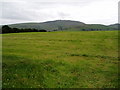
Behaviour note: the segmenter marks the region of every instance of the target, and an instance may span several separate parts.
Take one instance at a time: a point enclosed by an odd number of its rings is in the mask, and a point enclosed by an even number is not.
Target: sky
[[[73,20],[83,22],[87,24],[102,24],[107,25],[111,24],[118,23],[118,4],[119,0],[0,0],[0,13],[1,11],[0,18],[0,24],[10,24],[19,23],[36,22],[41,22],[57,20]]]

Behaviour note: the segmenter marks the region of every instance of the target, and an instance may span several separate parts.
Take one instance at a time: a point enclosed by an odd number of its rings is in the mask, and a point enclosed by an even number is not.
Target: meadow
[[[118,72],[118,62],[119,64],[118,55],[118,31],[60,31],[56,32],[39,32],[21,33],[17,33],[3,34],[2,37],[2,82],[3,88],[118,88],[118,79],[119,81]]]

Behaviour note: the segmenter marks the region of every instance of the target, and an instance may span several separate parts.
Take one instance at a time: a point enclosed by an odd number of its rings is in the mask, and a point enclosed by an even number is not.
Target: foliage
[[[5,26],[2,26],[2,33],[13,33],[26,32],[48,32],[46,30],[42,30],[32,29],[21,29],[15,28],[11,28],[7,25],[3,25]]]

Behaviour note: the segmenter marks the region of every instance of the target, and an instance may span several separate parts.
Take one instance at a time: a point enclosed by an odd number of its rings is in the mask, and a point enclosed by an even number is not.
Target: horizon
[[[49,21],[60,20],[69,20],[82,22],[88,24],[98,24],[109,25],[113,24],[118,23],[118,4],[119,0],[82,0],[77,0],[73,2],[72,0],[66,0],[68,1],[60,0],[62,1],[56,0],[51,1],[43,0],[33,0],[35,1],[29,0],[12,0],[14,1],[7,0],[3,0],[5,1],[0,1],[1,10],[0,11],[2,12],[0,20],[1,21],[0,24],[2,25],[6,25],[20,23],[32,23],[30,22],[36,23],[40,23]]]
[[[80,22],[85,24],[89,24],[84,22],[73,20],[48,20],[50,21],[38,22],[22,22],[18,23],[20,22],[16,23],[6,24],[1,24],[1,26],[6,25],[21,24],[32,23],[38,23],[36,24],[41,23],[42,23],[54,21],[73,21]],[[120,23],[116,22],[118,23],[112,23],[108,25],[105,26],[107,26],[116,24],[120,24]],[[98,24],[103,25],[104,25],[106,24],[97,23]],[[96,23],[90,23],[92,24],[96,24]]]

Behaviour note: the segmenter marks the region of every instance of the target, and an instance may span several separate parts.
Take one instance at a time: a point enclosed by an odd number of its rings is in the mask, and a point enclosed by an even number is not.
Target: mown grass
[[[2,41],[3,49],[2,64],[3,70],[2,72],[3,88],[118,88],[118,79],[119,81],[118,72],[118,62],[119,64],[118,55],[118,31],[97,31],[83,32],[85,31],[77,32],[69,32],[65,31],[67,32],[49,32],[25,33],[3,34],[2,39],[3,37],[3,43]]]

